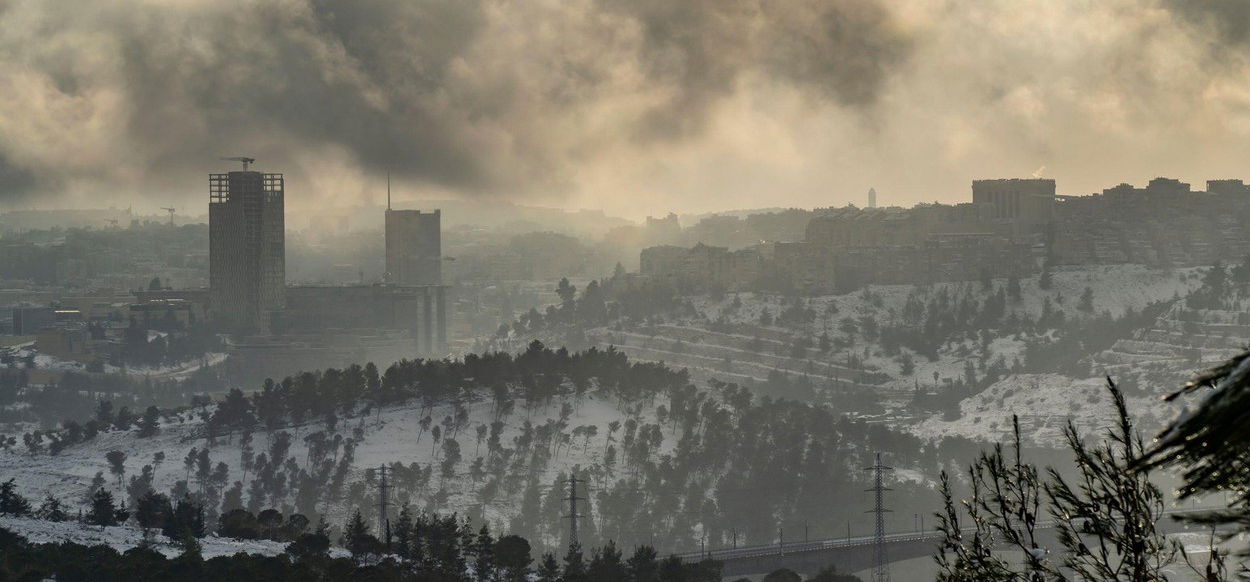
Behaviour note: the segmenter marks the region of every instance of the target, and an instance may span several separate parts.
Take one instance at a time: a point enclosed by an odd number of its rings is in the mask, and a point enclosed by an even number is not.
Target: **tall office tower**
[[[874,188],[869,187],[868,196],[868,208],[877,208],[877,194]]]
[[[209,175],[210,196],[209,211],[210,233],[210,315],[227,330],[238,332],[268,333],[271,315],[285,306],[284,180],[282,174],[269,174],[247,170],[250,159],[242,159],[245,170]]]
[[[385,216],[385,244],[387,281],[395,285],[408,286],[441,285],[441,211],[423,212],[416,210],[394,210],[388,206]]]

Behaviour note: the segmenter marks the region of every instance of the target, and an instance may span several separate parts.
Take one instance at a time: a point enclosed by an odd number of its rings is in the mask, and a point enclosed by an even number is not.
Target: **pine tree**
[[[560,567],[555,557],[552,553],[548,552],[543,555],[538,568],[535,573],[537,577],[537,582],[561,582],[561,574]]]
[[[98,403],[95,416],[98,423],[102,426],[101,430],[104,430],[113,423],[114,417],[113,405],[111,401],[105,400],[100,400]]]
[[[0,484],[0,515],[4,515],[25,516],[30,514],[31,510],[30,503],[17,492],[14,477]]]
[[[149,490],[138,499],[135,508],[135,517],[140,526],[146,530],[159,527],[164,523],[167,514],[171,511],[169,498],[164,495]]]
[[[48,493],[38,511],[39,518],[49,521],[56,522],[64,521],[70,518],[68,512],[64,511],[62,502],[57,498]]]
[[[1079,580],[1165,582],[1163,572],[1181,553],[1178,545],[1169,541],[1155,529],[1164,512],[1164,497],[1144,471],[1134,471],[1131,464],[1142,452],[1141,438],[1133,431],[1125,402],[1116,385],[1107,381],[1118,415],[1118,424],[1108,432],[1109,440],[1091,448],[1071,423],[1064,432],[1075,459],[1077,472],[1072,485],[1057,471],[1051,468],[1043,480],[1034,464],[1023,461],[1019,421],[1014,415],[1010,456],[997,444],[990,453],[982,453],[969,470],[970,496],[957,505],[946,473],[942,472],[940,489],[945,509],[939,516],[939,530],[943,535],[938,556],[939,582],[1062,580],[1075,572]],[[1039,514],[1045,498],[1058,535],[1059,547],[1054,555],[1038,540]],[[1022,563],[992,553],[1010,545],[1023,557]],[[967,519],[961,520],[960,504]]]
[[[499,538],[494,545],[495,560],[499,568],[504,571],[507,582],[523,582],[528,578],[529,566],[532,561],[530,544],[525,538],[514,535],[507,535]]]
[[[131,477],[126,488],[127,500],[129,505],[133,507],[137,502],[137,500],[152,489],[155,475],[152,465],[144,465],[139,475]]]
[[[126,454],[121,451],[114,450],[106,453],[106,459],[109,465],[109,469],[111,473],[117,476],[119,489],[123,489],[123,480],[125,472],[125,468]]]
[[[113,526],[118,524],[118,510],[115,504],[112,494],[105,489],[101,488],[96,491],[92,498],[89,511],[86,517],[86,522],[91,525],[104,526]]]
[[[352,517],[345,526],[343,536],[344,544],[353,554],[358,556],[368,552],[370,549],[370,539],[372,537],[368,523],[364,520],[358,508],[354,513]]]
[[[649,546],[639,546],[635,551],[633,555],[627,560],[626,565],[631,580],[635,582],[656,582],[658,579],[658,570],[657,553],[655,549]]]
[[[477,580],[487,582],[494,580],[496,576],[496,568],[494,546],[494,541],[487,526],[483,525],[476,536],[475,543],[475,553],[474,570]]]
[[[98,471],[93,478],[91,483],[88,488],[83,497],[83,502],[89,504],[91,503],[97,491],[105,486],[106,480],[103,475],[103,471]]]
[[[1183,389],[1168,396],[1169,401],[1188,395],[1201,395],[1200,402],[1194,410],[1177,418],[1157,437],[1152,448],[1144,452],[1135,465],[1138,471],[1170,466],[1182,469],[1183,482],[1178,489],[1181,499],[1214,493],[1233,493],[1233,501],[1228,509],[1204,515],[1194,520],[1200,523],[1233,525],[1240,532],[1250,532],[1250,499],[1243,493],[1250,489],[1250,473],[1243,468],[1250,466],[1250,431],[1246,431],[1245,414],[1250,408],[1250,350],[1191,380]]]
[[[1069,485],[1060,473],[1052,468],[1046,490],[1061,544],[1067,549],[1064,565],[1081,580],[1128,580],[1148,582],[1165,582],[1164,568],[1174,561],[1181,549],[1177,544],[1166,539],[1155,527],[1164,517],[1165,501],[1163,493],[1151,482],[1149,472],[1131,470],[1130,464],[1143,453],[1142,437],[1134,431],[1123,394],[1108,377],[1107,386],[1117,411],[1117,425],[1107,431],[1108,440],[1097,446],[1088,446],[1072,422],[1064,429],[1067,443],[1074,455],[1079,475],[1074,485]],[[1082,543],[1091,534],[1101,541],[1097,544]]]
[[[201,546],[196,537],[188,532],[181,537],[179,545],[182,550],[182,553],[178,559],[192,562],[203,562]]]
[[[202,505],[191,500],[189,496],[184,494],[166,515],[162,528],[162,534],[173,540],[180,540],[186,532],[197,538],[205,536],[204,510]]]
[[[564,559],[564,570],[562,582],[589,582],[589,578],[584,560],[580,543],[574,542],[570,544],[567,554]]]
[[[137,435],[141,438],[147,438],[155,436],[159,433],[159,411],[155,405],[148,407],[145,411],[143,416],[139,424],[139,429]]]
[[[622,555],[613,541],[609,540],[607,544],[594,551],[588,571],[588,578],[597,582],[626,582],[628,575],[625,567],[621,559]]]
[[[228,512],[235,509],[240,509],[244,507],[243,500],[243,486],[241,481],[235,481],[230,489],[226,490],[224,494],[221,508],[223,512]]]

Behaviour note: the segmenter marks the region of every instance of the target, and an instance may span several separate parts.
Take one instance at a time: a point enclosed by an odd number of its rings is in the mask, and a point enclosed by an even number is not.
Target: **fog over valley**
[[[419,582],[539,582],[1232,581],[1247,575],[1250,391],[1250,108],[1250,7],[1239,0],[908,0],[398,0],[114,1],[77,4],[0,0],[0,522],[0,580],[389,580]]]

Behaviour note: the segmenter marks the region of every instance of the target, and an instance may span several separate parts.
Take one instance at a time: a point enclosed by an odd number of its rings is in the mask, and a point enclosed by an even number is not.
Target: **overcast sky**
[[[1158,174],[1200,183],[1209,177],[1250,177],[1250,9],[1244,0],[453,0],[93,1],[0,0],[0,208],[177,205],[193,214],[205,211],[206,173],[234,168],[219,156],[253,155],[260,169],[288,175],[288,206],[295,210],[382,201],[388,168],[399,197],[448,196],[498,197],[524,203],[600,208],[625,216],[767,206],[863,205],[870,185],[887,204],[967,200],[972,178],[1029,176],[1042,167],[1063,193],[1083,195],[1123,181],[1141,183]]]

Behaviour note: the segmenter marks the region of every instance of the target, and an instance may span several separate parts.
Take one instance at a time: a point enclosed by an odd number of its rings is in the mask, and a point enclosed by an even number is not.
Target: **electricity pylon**
[[[881,453],[877,452],[875,456],[875,461],[873,466],[863,469],[874,473],[874,488],[865,490],[875,493],[875,508],[867,513],[875,513],[875,529],[873,549],[874,564],[872,578],[872,582],[889,582],[890,575],[886,552],[884,514],[892,511],[884,506],[884,493],[891,490],[883,485],[883,473],[894,469],[881,464]]]

